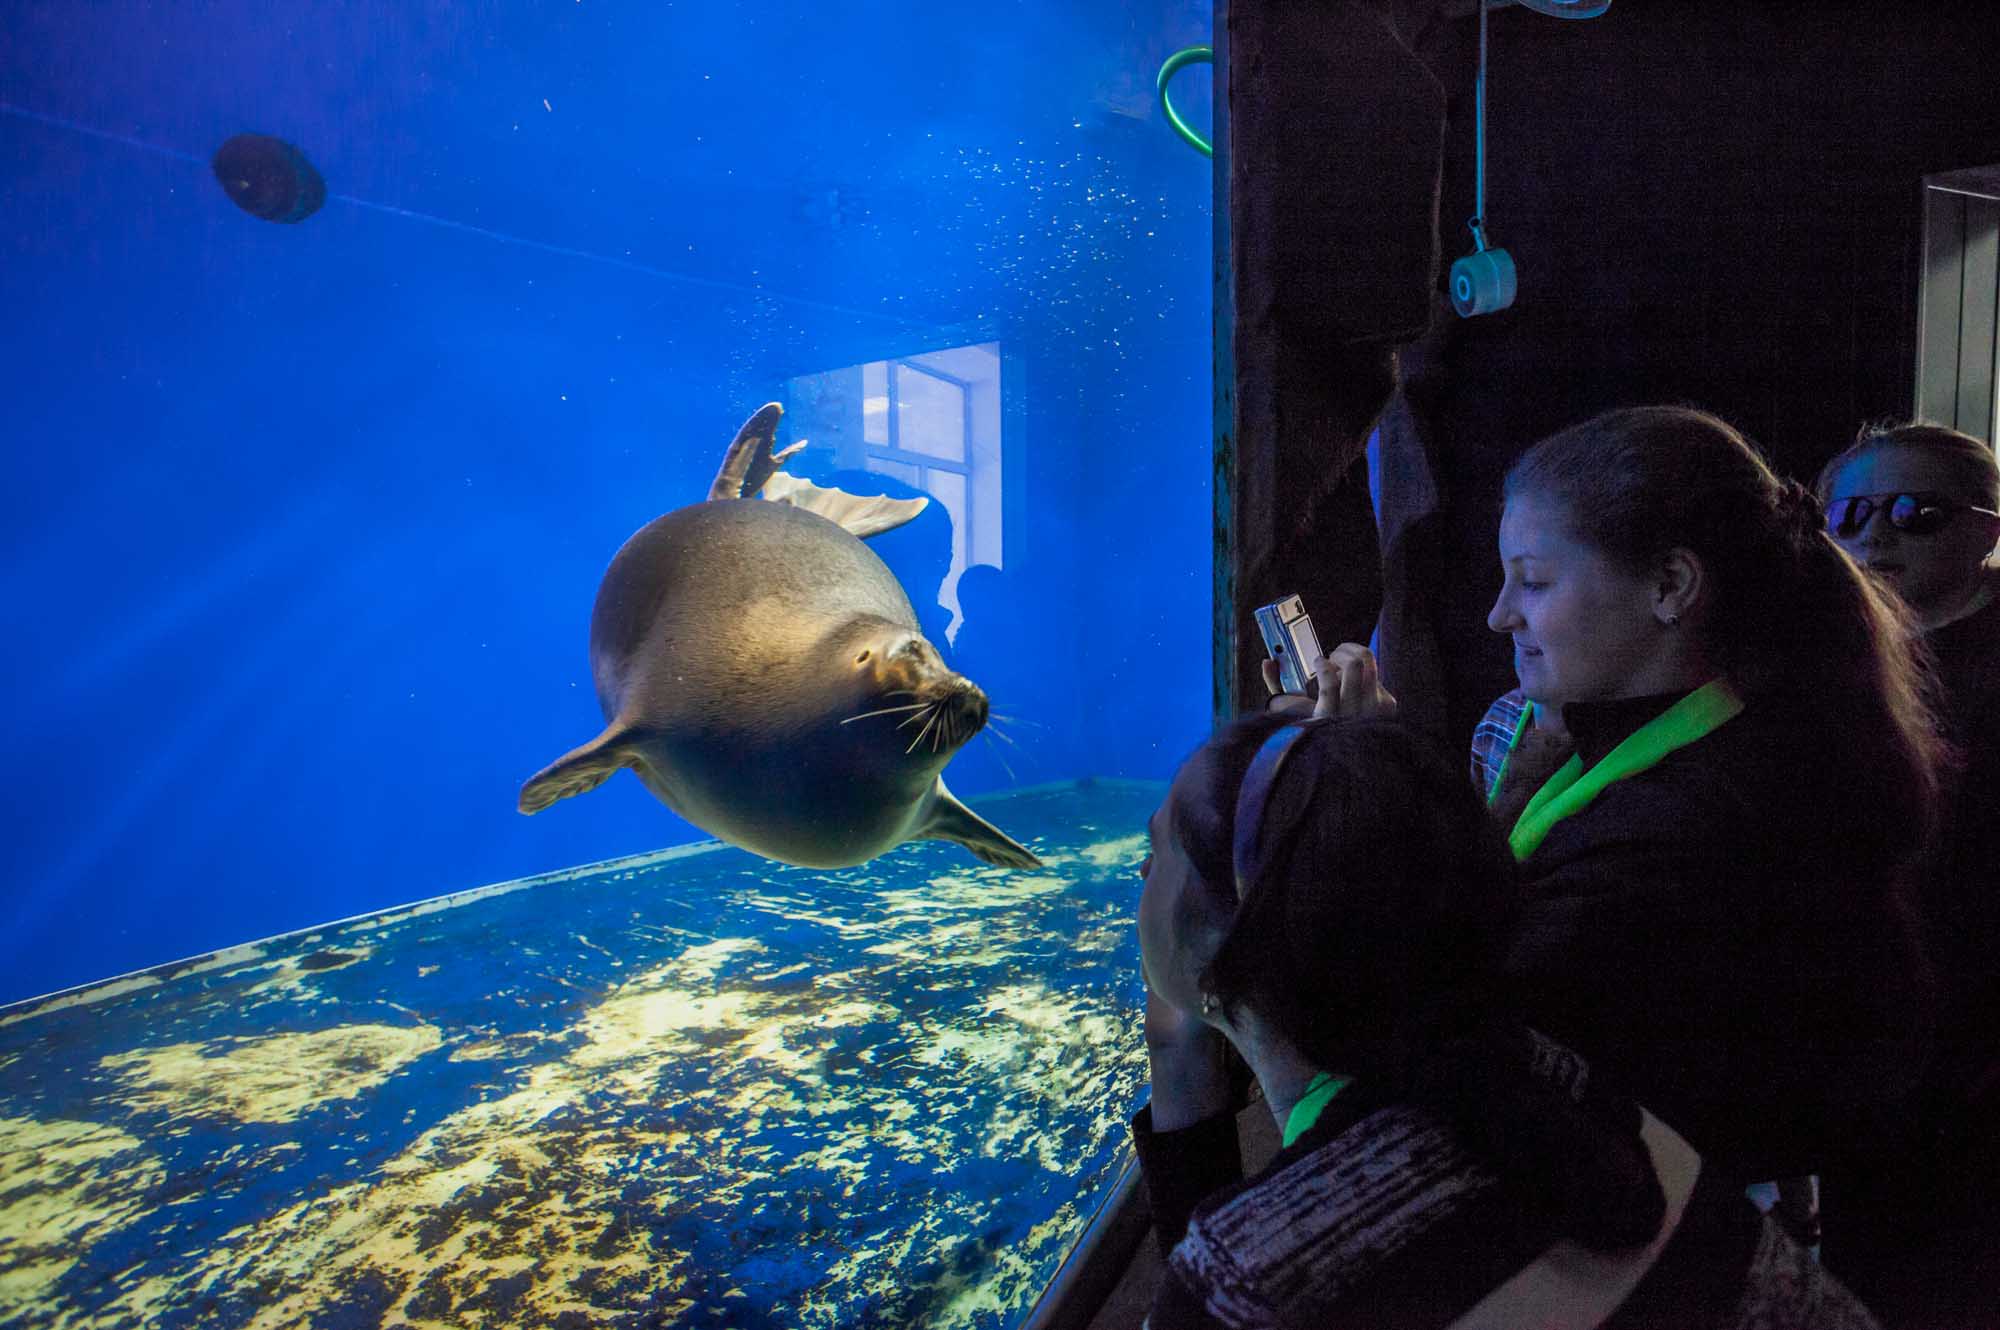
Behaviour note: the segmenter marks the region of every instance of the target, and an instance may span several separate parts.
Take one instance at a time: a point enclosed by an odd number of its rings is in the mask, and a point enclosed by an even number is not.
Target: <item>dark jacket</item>
[[[1976,1254],[1964,1269],[1942,1275],[1932,1259],[1930,1278],[1946,1280],[1976,1294],[1988,1307],[2000,1299],[2000,1271],[1985,1255],[1992,1239],[1940,1238],[1939,1232],[1996,1222],[1990,1218],[2000,1182],[2000,602],[1927,635],[1939,676],[1945,734],[1957,756],[1947,780],[1938,836],[1916,873],[1914,896],[1923,941],[1937,984],[1936,1039],[1912,1106],[1909,1148],[1884,1158],[1881,1167],[1857,1180],[1853,1220],[1860,1256],[1899,1268],[1913,1249],[1954,1249]]]
[[[1920,958],[1895,873],[1909,829],[1884,827],[1852,777],[1865,755],[1841,749],[1844,735],[1816,733],[1809,722],[1753,700],[1741,714],[1644,771],[1607,786],[1589,806],[1555,825],[1523,866],[1530,899],[1507,960],[1529,1019],[1617,1079],[1713,1163],[1747,1181],[1813,1172],[1839,1174],[1847,1160],[1892,1147],[1924,1044],[1929,999]],[[1677,699],[1671,697],[1565,707],[1565,721],[1588,766]]]
[[[2000,965],[2000,601],[1927,635],[1942,688],[1945,731],[1959,761],[1949,778],[1939,840],[1919,879],[1918,904],[1927,947],[1939,979],[1940,1013],[1938,1052],[1926,1084],[1926,1105],[1947,1138],[1984,1127],[1989,1137],[2000,1124]]]

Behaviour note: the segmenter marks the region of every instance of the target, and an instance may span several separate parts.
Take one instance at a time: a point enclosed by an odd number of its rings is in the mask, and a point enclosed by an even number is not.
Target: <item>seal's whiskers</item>
[[[861,719],[876,716],[919,710],[926,704],[919,703],[882,708],[858,714],[843,720],[839,723],[845,725]]]
[[[995,746],[993,752],[995,758],[1007,773],[1011,782],[1018,784],[1019,780],[1018,776],[1004,757],[1002,750]],[[990,728],[986,736],[990,743],[993,733]]]
[[[930,732],[934,724],[939,720],[942,710],[941,704],[933,704],[933,709],[924,726],[906,750],[906,754],[913,751]]]

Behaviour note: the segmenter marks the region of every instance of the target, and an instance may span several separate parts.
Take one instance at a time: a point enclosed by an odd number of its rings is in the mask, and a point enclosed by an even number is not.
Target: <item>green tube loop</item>
[[[1213,156],[1211,143],[1185,122],[1172,103],[1168,90],[1170,81],[1179,70],[1188,65],[1198,63],[1213,63],[1214,55],[1211,46],[1198,45],[1185,48],[1172,54],[1161,66],[1156,82],[1156,91],[1166,119],[1176,133],[1205,156]]]

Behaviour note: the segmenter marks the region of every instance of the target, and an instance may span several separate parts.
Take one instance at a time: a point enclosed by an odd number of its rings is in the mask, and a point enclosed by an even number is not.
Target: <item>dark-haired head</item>
[[[1286,722],[1255,715],[1224,728],[1184,764],[1163,810],[1166,832],[1185,855],[1195,881],[1176,903],[1181,929],[1219,938],[1200,973],[1200,987],[1228,1012],[1247,1006],[1323,1067],[1347,1074],[1394,1075],[1407,1055],[1411,1026],[1436,1016],[1439,1002],[1478,991],[1493,972],[1517,903],[1513,861],[1464,776],[1393,720],[1306,721],[1272,778],[1246,864],[1233,862],[1238,800],[1247,770],[1262,744]]]
[[[1727,677],[1752,705],[1792,710],[1816,733],[1841,735],[1840,751],[1867,756],[1855,768],[1875,806],[1916,844],[1931,823],[1941,752],[1913,620],[1899,602],[1860,570],[1829,536],[1818,501],[1804,486],[1779,478],[1742,434],[1712,414],[1689,408],[1658,406],[1610,411],[1535,444],[1509,471],[1504,488],[1503,561],[1509,519],[1534,512],[1641,588],[1669,588],[1677,599],[1659,604],[1657,629],[1622,645],[1643,665],[1649,652],[1681,660],[1675,688],[1693,687],[1702,673]],[[1663,691],[1648,685],[1616,696]]]
[[[1598,1117],[1535,1075],[1532,1042],[1504,998],[1499,965],[1520,905],[1513,859],[1463,773],[1390,719],[1292,721],[1267,714],[1224,727],[1183,765],[1155,822],[1139,925],[1150,985],[1159,998],[1219,1025],[1256,1066],[1254,1050],[1283,1046],[1317,1069],[1354,1077],[1383,1097],[1440,1111],[1508,1183],[1549,1207],[1572,1237],[1602,1249],[1643,1241],[1656,1230],[1664,1201],[1635,1131]],[[1258,754],[1290,737],[1274,775]]]

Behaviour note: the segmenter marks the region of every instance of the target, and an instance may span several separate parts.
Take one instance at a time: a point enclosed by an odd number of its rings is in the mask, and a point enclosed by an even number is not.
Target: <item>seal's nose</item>
[[[987,722],[990,707],[989,700],[984,692],[970,680],[960,675],[949,703],[959,720],[962,732],[968,737]]]

